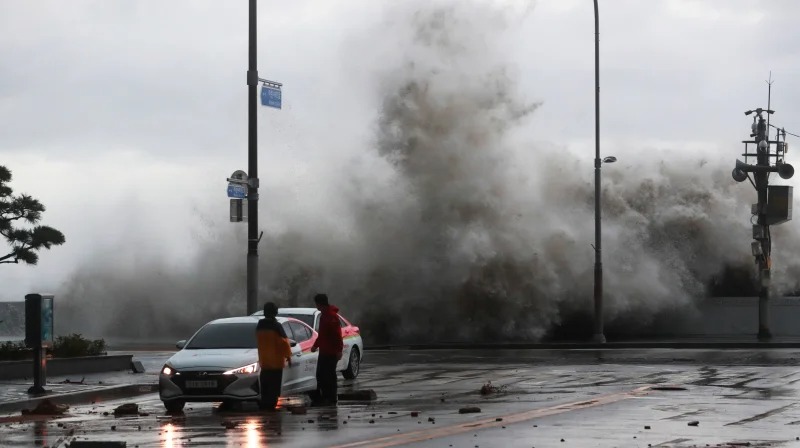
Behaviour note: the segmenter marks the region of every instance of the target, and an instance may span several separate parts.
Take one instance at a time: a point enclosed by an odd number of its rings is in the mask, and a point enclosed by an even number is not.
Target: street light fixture
[[[601,160],[600,153],[600,109],[599,96],[600,92],[599,69],[599,23],[598,0],[594,0],[595,40],[595,126],[596,134],[595,141],[596,151],[594,163],[595,171],[595,242],[594,246],[595,253],[594,276],[594,342],[599,343],[605,343],[606,339],[604,335],[603,322],[603,281],[601,239],[601,204],[600,200],[601,186],[601,163],[612,163],[617,160],[612,155]]]

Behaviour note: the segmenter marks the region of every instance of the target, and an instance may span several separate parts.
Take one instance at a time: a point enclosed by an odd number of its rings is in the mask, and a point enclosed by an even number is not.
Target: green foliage
[[[54,245],[62,245],[65,241],[65,237],[60,231],[48,226],[37,225],[45,209],[44,205],[31,196],[23,194],[14,195],[12,188],[7,185],[12,179],[11,171],[4,166],[0,166],[0,233],[7,241],[11,248],[11,252],[0,257],[0,263],[17,263],[21,261],[28,264],[35,265],[38,261],[38,251],[42,249],[49,249]],[[14,225],[20,223],[27,223],[29,227],[19,227]]]
[[[59,336],[55,339],[52,350],[53,356],[63,358],[89,356],[97,356],[106,353],[106,344],[103,339],[93,340],[86,339],[80,334],[73,334],[66,336]]]
[[[15,342],[13,341],[8,341],[0,343],[0,361],[21,360],[29,357],[30,350],[24,346],[24,342],[20,341]]]

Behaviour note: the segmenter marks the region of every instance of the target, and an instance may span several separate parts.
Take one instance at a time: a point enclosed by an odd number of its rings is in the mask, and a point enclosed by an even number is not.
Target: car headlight
[[[162,374],[169,375],[167,376],[174,374],[172,373],[177,373],[174,369],[167,365],[164,365],[161,371]]]
[[[239,374],[252,374],[259,371],[259,366],[257,362],[239,368],[230,370],[223,372],[224,375]]]

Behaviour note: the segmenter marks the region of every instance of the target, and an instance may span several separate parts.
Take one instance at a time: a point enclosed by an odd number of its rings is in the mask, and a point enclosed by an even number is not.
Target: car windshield
[[[314,314],[297,314],[283,313],[279,313],[278,316],[283,317],[289,318],[293,318],[301,321],[305,323],[313,329],[314,327]]]
[[[255,334],[256,322],[247,322],[245,323],[222,323],[206,325],[191,339],[185,348],[188,349],[235,349],[244,348],[248,349],[257,347],[257,343]]]

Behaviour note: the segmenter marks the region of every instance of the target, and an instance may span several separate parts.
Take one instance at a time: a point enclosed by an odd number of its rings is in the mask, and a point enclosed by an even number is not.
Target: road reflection
[[[261,442],[260,425],[258,421],[254,418],[249,418],[245,424],[246,436],[246,446],[249,448],[257,448],[261,447]]]
[[[284,423],[284,412],[263,412],[248,408],[222,411],[217,410],[214,416],[204,415],[192,415],[184,416],[178,421],[174,420],[163,422],[160,428],[160,446],[164,448],[174,448],[190,444],[204,444],[210,441],[216,441],[222,446],[256,448],[269,447],[280,442]]]
[[[162,442],[163,440],[162,446],[165,448],[175,448],[175,426],[171,423],[166,423],[162,428]]]

